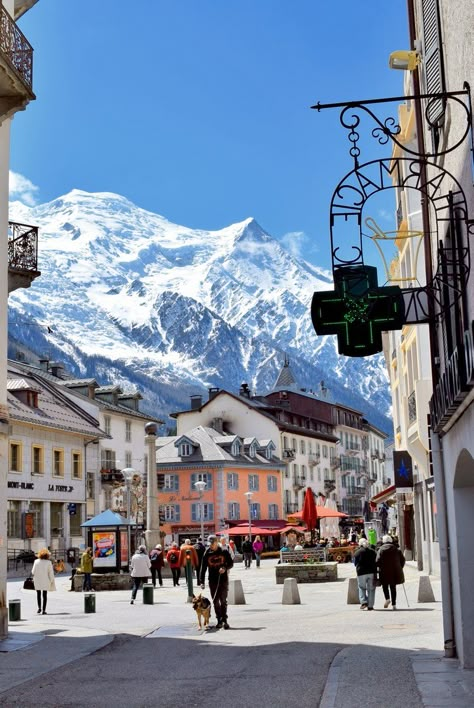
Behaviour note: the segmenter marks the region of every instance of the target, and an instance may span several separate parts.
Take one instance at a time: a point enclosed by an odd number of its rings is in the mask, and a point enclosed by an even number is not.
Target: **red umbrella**
[[[230,528],[225,530],[225,535],[244,536],[249,535],[249,529],[248,525],[244,526],[238,526]],[[280,533],[280,529],[268,529],[252,525],[252,536],[259,535],[276,535]]]
[[[301,517],[306,524],[312,535],[316,526],[318,518],[316,506],[312,489],[308,486],[305,494],[303,508]]]
[[[316,509],[317,519],[326,518],[344,518],[348,516],[346,513],[340,512],[334,509],[329,508],[316,505]],[[293,518],[302,519],[304,510],[288,514],[288,518]]]

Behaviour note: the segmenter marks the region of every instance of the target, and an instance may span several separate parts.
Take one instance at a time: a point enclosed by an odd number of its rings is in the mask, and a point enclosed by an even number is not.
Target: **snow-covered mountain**
[[[160,415],[188,406],[188,396],[212,385],[235,391],[246,381],[254,392],[262,393],[272,388],[286,352],[300,387],[317,390],[322,379],[336,400],[365,412],[373,423],[386,429],[390,402],[385,366],[381,355],[360,360],[338,357],[335,337],[317,337],[311,324],[310,307],[313,291],[331,288],[331,274],[291,255],[252,218],[216,231],[194,230],[171,223],[163,217],[141,209],[117,194],[74,191],[49,203],[30,208],[16,201],[10,205],[10,220],[40,226],[39,265],[42,274],[29,289],[15,291],[10,297],[10,337],[39,353],[64,361],[75,376],[95,375],[100,381],[116,380],[139,387],[153,403],[153,413]]]

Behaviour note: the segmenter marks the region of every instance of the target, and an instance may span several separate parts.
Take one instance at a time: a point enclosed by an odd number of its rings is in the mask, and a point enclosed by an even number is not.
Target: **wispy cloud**
[[[378,212],[378,217],[382,220],[386,222],[390,222],[394,220],[394,216],[393,212],[391,212],[385,209],[379,209]]]
[[[18,173],[11,171],[9,173],[9,196],[12,201],[17,200],[28,206],[34,206],[38,200],[39,187],[33,184],[29,179]]]
[[[283,246],[290,252],[293,257],[306,260],[310,260],[309,256],[319,251],[318,247],[314,240],[309,235],[302,231],[293,231],[285,234],[279,239]]]

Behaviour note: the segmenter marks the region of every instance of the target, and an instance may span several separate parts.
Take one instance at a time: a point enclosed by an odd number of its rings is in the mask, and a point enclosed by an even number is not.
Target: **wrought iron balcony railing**
[[[289,514],[297,512],[299,509],[299,505],[296,503],[285,503],[284,506],[284,512],[285,514]]]
[[[27,271],[33,273],[38,273],[38,227],[14,222],[9,222],[8,255],[8,264],[9,268],[20,271]]]
[[[17,73],[27,88],[32,94],[33,74],[33,49],[32,47],[13,19],[2,4],[0,7],[0,50],[10,65]]]

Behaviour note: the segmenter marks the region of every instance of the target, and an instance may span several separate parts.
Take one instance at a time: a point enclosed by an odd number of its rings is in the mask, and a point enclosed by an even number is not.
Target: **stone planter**
[[[285,578],[295,578],[298,583],[310,583],[333,582],[337,580],[338,576],[337,572],[338,562],[325,562],[323,563],[286,563],[280,564],[275,567],[276,579],[276,584],[284,584]]]
[[[114,573],[93,573],[91,577],[92,583],[92,589],[96,592],[110,590],[130,590],[132,586],[130,575],[128,573],[124,574]],[[73,580],[73,588],[75,592],[82,591],[84,574],[76,573]]]

